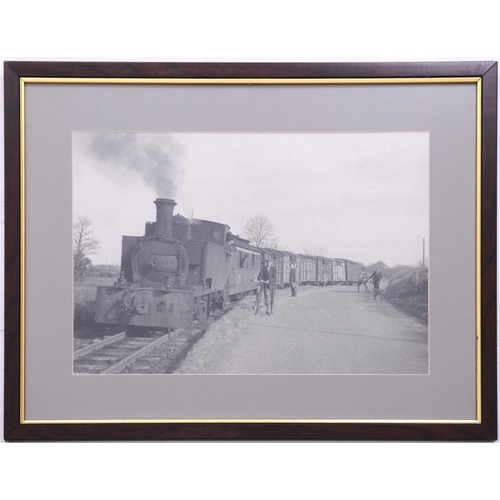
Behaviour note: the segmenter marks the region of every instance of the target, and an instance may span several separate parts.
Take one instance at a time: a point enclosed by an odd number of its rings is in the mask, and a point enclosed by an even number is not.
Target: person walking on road
[[[380,288],[380,282],[383,277],[383,276],[378,266],[373,273],[368,277],[368,281],[371,279],[373,283],[374,287],[374,299],[376,299],[378,292],[379,294]]]
[[[296,291],[297,285],[296,272],[295,265],[292,261],[290,264],[290,277],[289,279],[291,291],[291,296],[296,298],[297,294],[297,289]]]

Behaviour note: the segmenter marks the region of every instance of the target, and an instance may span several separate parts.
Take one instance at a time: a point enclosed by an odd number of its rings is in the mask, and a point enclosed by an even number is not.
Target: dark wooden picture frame
[[[30,62],[4,62],[5,122],[5,385],[4,434],[5,441],[164,440],[397,440],[490,441],[497,439],[496,280],[497,168],[497,62],[357,63],[174,63]],[[146,420],[134,422],[102,421],[78,423],[27,423],[22,420],[23,392],[23,335],[25,307],[22,293],[25,274],[21,241],[26,222],[22,217],[24,172],[21,167],[24,153],[21,145],[22,109],[21,82],[23,78],[140,79],[295,79],[384,79],[465,78],[476,77],[481,87],[480,228],[480,301],[476,310],[480,320],[480,337],[478,413],[479,419],[473,423],[400,421],[396,422],[316,421],[209,421],[160,423]]]

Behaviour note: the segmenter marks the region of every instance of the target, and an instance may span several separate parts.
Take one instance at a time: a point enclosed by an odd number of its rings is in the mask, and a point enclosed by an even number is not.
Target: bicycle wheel
[[[258,313],[260,305],[260,292],[257,292],[256,295],[254,307],[254,315],[256,315]]]

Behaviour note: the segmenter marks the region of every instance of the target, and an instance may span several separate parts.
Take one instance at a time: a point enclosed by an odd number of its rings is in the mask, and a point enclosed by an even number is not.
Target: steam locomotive
[[[211,311],[225,308],[227,302],[255,292],[257,286],[253,280],[259,272],[265,260],[273,260],[277,270],[277,287],[289,287],[290,262],[296,263],[298,284],[331,285],[355,283],[361,269],[360,263],[345,259],[335,259],[255,247],[246,240],[232,233],[226,224],[174,215],[175,200],[160,198],[154,201],[156,208],[156,222],[146,222],[145,236],[122,236],[121,274],[114,286],[98,287],[96,304],[95,323],[107,325],[118,325],[130,329],[165,331],[177,328],[189,328],[194,321],[210,315]]]

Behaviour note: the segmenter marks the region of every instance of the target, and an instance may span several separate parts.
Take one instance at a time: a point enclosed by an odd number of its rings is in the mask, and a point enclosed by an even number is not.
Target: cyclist
[[[266,314],[270,315],[272,313],[272,309],[274,301],[274,288],[271,292],[271,313],[269,310],[269,305],[268,300],[270,289],[270,279],[274,278],[274,282],[276,281],[275,276],[275,269],[271,268],[272,264],[270,260],[266,260],[265,267],[262,268],[257,278],[258,282],[263,282],[262,287],[264,294],[264,302],[266,306]]]
[[[381,272],[379,267],[377,267],[373,273],[367,278],[367,281],[372,280],[374,288],[373,292],[374,298],[375,300],[380,290],[380,281],[382,280],[383,276]]]

